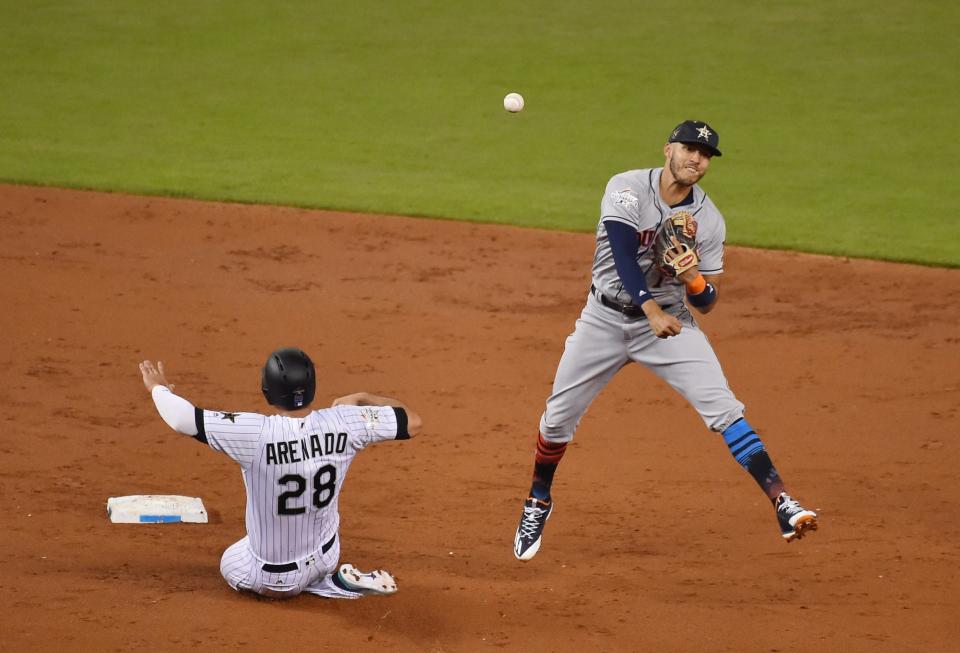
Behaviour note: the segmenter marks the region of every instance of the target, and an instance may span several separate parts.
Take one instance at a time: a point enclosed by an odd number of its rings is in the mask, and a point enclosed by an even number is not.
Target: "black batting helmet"
[[[315,397],[316,378],[314,365],[308,355],[298,348],[281,348],[271,353],[262,370],[262,393],[269,404],[285,410],[297,410],[310,404]]]

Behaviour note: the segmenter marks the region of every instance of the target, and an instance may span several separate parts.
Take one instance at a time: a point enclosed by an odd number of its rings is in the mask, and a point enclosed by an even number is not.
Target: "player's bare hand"
[[[145,360],[138,365],[143,378],[144,385],[149,393],[155,386],[162,385],[173,389],[173,385],[168,382],[166,378],[163,363],[159,361],[155,364],[149,360]]]
[[[677,335],[681,332],[682,326],[679,320],[675,317],[666,313],[662,313],[658,316],[649,320],[652,330],[657,337],[663,339]]]
[[[644,303],[642,307],[648,319],[651,329],[658,338],[666,338],[677,335],[681,332],[682,326],[679,320],[675,317],[663,311],[654,301],[651,300]]]

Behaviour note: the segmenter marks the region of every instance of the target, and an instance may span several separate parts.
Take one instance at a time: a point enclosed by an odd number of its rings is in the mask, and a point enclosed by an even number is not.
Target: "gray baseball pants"
[[[680,334],[666,339],[656,338],[645,319],[628,317],[602,304],[596,295],[591,293],[572,334],[568,336],[555,378],[553,388],[540,421],[540,431],[547,440],[554,442],[568,442],[572,440],[577,426],[592,401],[618,371],[631,362],[643,364],[680,393],[698,412],[710,430],[721,432],[743,415],[744,406],[731,392],[719,362],[706,336],[699,328],[687,307],[680,303],[667,310],[679,319],[683,327]]]

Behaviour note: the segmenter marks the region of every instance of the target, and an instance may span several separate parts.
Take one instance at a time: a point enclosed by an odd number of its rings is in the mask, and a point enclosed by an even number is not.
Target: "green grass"
[[[960,266],[960,228],[953,156],[958,95],[955,68],[960,56],[960,7],[940,1],[845,2],[590,2],[348,2],[176,1],[0,2],[0,179],[17,182],[500,222],[574,230],[593,230],[604,182],[616,171],[662,164],[660,146],[674,124],[689,116],[707,120],[719,131],[725,156],[715,160],[704,184],[727,218],[730,243]],[[510,90],[524,93],[528,108],[515,116],[502,111],[501,98]]]

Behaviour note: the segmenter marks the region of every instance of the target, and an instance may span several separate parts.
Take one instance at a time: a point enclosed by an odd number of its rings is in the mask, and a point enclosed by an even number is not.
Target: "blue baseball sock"
[[[783,482],[768,455],[760,438],[745,419],[741,418],[727,428],[722,435],[731,453],[737,461],[756,481],[770,498],[775,501],[779,494],[784,491]]]

